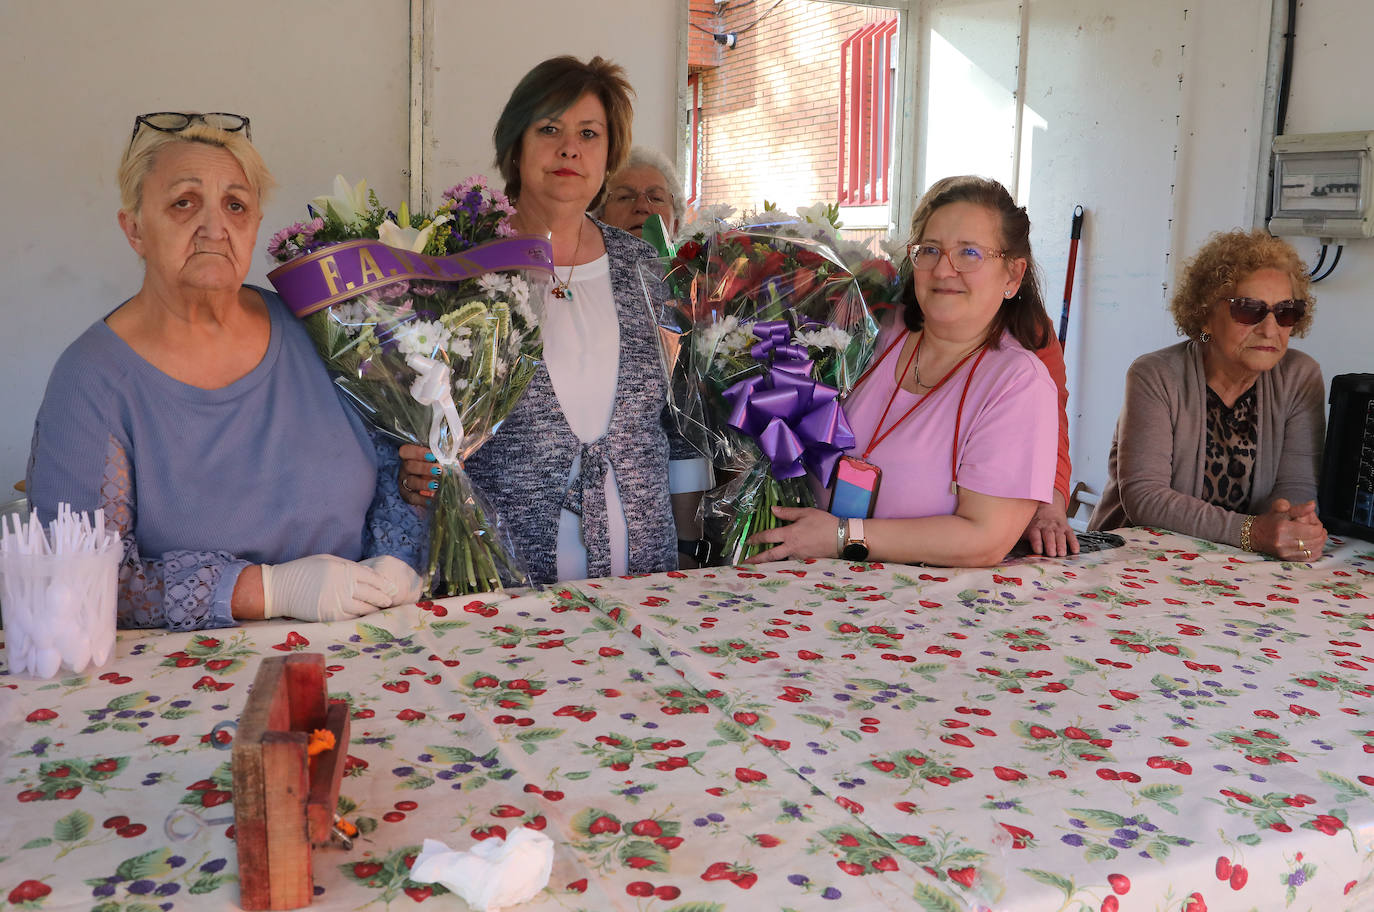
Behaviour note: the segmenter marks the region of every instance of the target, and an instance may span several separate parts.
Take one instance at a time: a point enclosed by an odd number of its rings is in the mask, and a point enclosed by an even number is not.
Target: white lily
[[[362,180],[352,187],[341,174],[335,176],[332,195],[318,196],[311,201],[311,205],[319,215],[324,216],[330,207],[346,225],[359,220],[368,211],[368,196],[366,180]]]
[[[385,245],[417,253],[423,252],[437,226],[452,220],[450,215],[442,215],[422,228],[402,227],[389,219],[380,223],[377,228],[379,239]]]

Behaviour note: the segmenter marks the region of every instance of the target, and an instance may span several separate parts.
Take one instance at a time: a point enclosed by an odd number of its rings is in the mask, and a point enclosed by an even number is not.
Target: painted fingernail
[[[431,490],[437,490],[438,486],[438,481],[430,481],[427,487]]]
[[[426,452],[424,456],[425,461],[432,462],[437,462],[437,458],[435,456],[432,452]]]
[[[441,467],[435,466],[430,469],[432,475],[438,476],[442,474],[443,471]]]

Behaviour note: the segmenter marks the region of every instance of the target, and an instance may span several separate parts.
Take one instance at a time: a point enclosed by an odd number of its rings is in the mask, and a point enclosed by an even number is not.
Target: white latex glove
[[[329,554],[316,554],[278,565],[262,565],[262,580],[264,595],[264,617],[286,616],[305,621],[335,621],[365,615],[395,603],[396,585],[384,575],[373,568]]]
[[[361,561],[362,565],[375,570],[393,584],[396,590],[396,595],[388,607],[394,607],[399,605],[412,604],[418,600],[422,589],[422,581],[416,572],[402,560],[390,555],[381,555]]]

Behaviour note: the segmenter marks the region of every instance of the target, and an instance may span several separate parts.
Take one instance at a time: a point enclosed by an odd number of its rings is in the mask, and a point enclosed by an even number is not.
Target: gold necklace
[[[913,381],[915,385],[923,389],[930,390],[934,390],[933,386],[922,382],[920,378],[919,361],[920,356],[925,334],[923,330],[918,338],[915,354],[912,361],[913,373]],[[960,364],[967,355],[967,353],[961,353],[959,359],[956,359]],[[980,344],[969,350],[970,352],[981,346],[981,342]]]
[[[927,389],[931,389],[931,387],[923,383],[920,378],[919,361],[921,350],[925,335],[923,330],[918,338],[916,349],[913,359],[913,381],[916,386]]]
[[[565,280],[557,281],[557,275],[555,271],[555,283],[551,290],[552,295],[559,300],[566,299],[571,300],[573,296],[570,286],[575,269],[581,241],[582,233],[586,220],[585,216],[580,220],[577,240],[572,259],[574,261]]]

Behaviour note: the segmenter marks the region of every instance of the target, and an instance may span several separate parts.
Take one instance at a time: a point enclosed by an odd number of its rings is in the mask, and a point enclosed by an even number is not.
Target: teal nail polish
[[[437,459],[432,452],[426,452],[424,457],[425,461],[432,462],[437,462]]]
[[[439,486],[437,481],[430,481],[427,487],[431,490],[437,490],[438,486]]]
[[[437,466],[431,467],[431,474],[437,476],[441,475],[443,471],[441,467]]]

